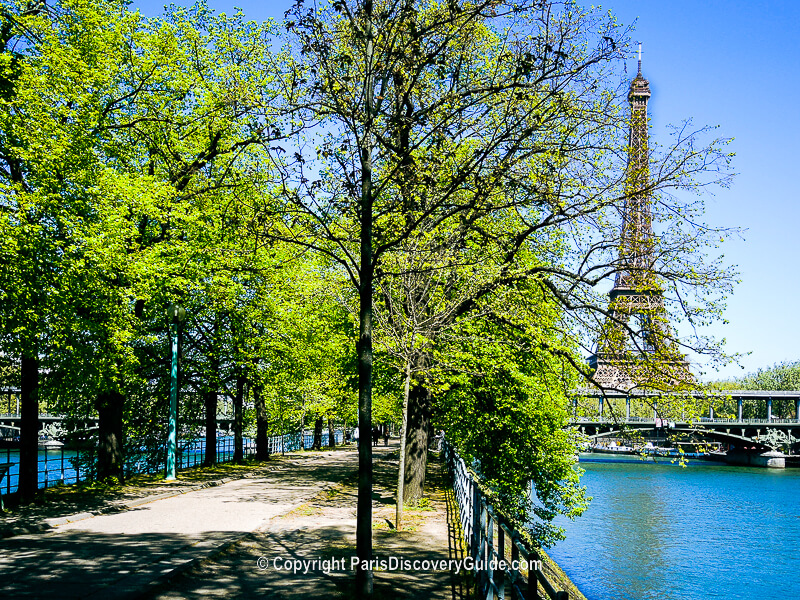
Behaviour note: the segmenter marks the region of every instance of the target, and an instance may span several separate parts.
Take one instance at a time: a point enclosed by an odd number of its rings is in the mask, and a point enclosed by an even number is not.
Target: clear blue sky
[[[741,280],[729,302],[725,315],[731,324],[712,328],[713,335],[725,338],[730,352],[752,352],[740,361],[746,370],[730,365],[717,376],[738,375],[779,361],[800,359],[800,321],[797,310],[800,293],[800,279],[796,272],[800,223],[796,178],[800,172],[795,146],[800,139],[800,120],[795,106],[800,85],[800,3],[789,0],[692,0],[648,1],[616,0],[603,4],[623,23],[637,22],[634,38],[643,41],[643,73],[650,81],[653,94],[649,106],[652,119],[651,136],[664,140],[666,125],[691,116],[696,124],[719,125],[721,135],[733,137],[734,169],[738,174],[731,188],[718,190],[714,196],[706,196],[707,222],[714,225],[746,228],[742,240],[728,242],[723,249],[726,259],[738,266]]]
[[[719,135],[734,137],[736,179],[730,189],[718,189],[714,196],[706,196],[708,224],[746,229],[743,239],[729,241],[722,250],[730,264],[738,265],[741,281],[729,301],[725,315],[731,324],[710,329],[709,334],[726,339],[729,352],[752,353],[740,360],[745,369],[732,365],[717,373],[706,374],[705,379],[737,375],[781,361],[800,359],[800,320],[796,314],[800,296],[800,278],[796,273],[800,211],[794,179],[800,172],[795,144],[800,140],[800,120],[796,105],[800,81],[800,2],[789,0],[611,0],[602,6],[613,13],[622,24],[637,23],[633,38],[643,42],[643,73],[649,80],[653,94],[649,105],[652,119],[651,135],[666,144],[666,126],[691,117],[696,125],[720,125]],[[281,17],[291,1],[208,0],[214,10],[230,12],[234,6],[240,6],[248,17],[258,20]],[[133,3],[149,16],[160,13],[164,2],[138,0]],[[635,74],[635,61],[631,61],[628,73]]]

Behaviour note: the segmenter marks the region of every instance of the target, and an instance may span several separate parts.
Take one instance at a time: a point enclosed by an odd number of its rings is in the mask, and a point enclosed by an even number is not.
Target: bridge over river
[[[655,409],[652,417],[631,416],[631,401],[644,401],[656,405],[662,394],[652,392],[599,394],[595,391],[582,390],[581,397],[597,401],[597,413],[593,416],[577,416],[578,401],[573,399],[573,415],[572,424],[589,437],[596,438],[613,436],[623,430],[665,430],[671,433],[697,434],[712,440],[730,443],[741,447],[743,443],[766,446],[762,440],[769,430],[780,431],[787,436],[787,440],[794,451],[800,437],[800,391],[767,391],[755,390],[716,392],[693,392],[689,395],[698,400],[716,400],[729,399],[737,403],[737,416],[733,418],[721,418],[714,415],[713,409],[709,409],[709,415],[691,420],[659,418]],[[777,418],[773,416],[773,404],[775,400],[792,401],[795,414],[790,418]],[[763,403],[766,417],[762,418],[743,418],[743,406],[746,401]],[[613,414],[605,407],[614,401],[620,407],[624,400],[625,413]]]

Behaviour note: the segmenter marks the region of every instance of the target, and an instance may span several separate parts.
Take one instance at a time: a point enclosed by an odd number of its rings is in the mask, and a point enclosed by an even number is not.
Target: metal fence
[[[39,450],[38,484],[40,489],[62,485],[72,485],[82,481],[92,481],[95,475],[96,452],[94,448],[77,450],[60,448],[43,448]],[[165,470],[166,453],[163,449],[155,453],[132,450],[123,467],[123,471],[126,477],[136,474],[161,472]],[[0,496],[6,496],[17,491],[19,475],[19,448],[2,448],[0,452],[0,465],[11,464],[5,473],[0,468]],[[177,463],[180,470],[203,465],[206,453],[205,438],[189,440],[179,440]],[[300,432],[268,437],[269,454],[291,452],[301,448],[308,449],[313,445],[313,434],[302,434]],[[216,464],[232,462],[234,454],[234,436],[226,436],[217,438]],[[243,453],[245,457],[256,453],[256,441],[251,438],[243,438]],[[336,444],[342,444],[344,431],[338,430],[333,433]],[[328,431],[322,434],[322,448],[328,445]]]
[[[287,434],[280,436],[274,436],[269,438],[269,452],[273,454],[295,451],[301,449],[301,438],[302,440],[302,449],[309,449],[313,444],[313,434],[302,434],[298,433]],[[334,431],[334,439],[336,444],[342,443],[343,439],[343,431],[339,430]],[[329,435],[327,431],[322,434],[322,448],[328,446],[328,441]]]
[[[568,591],[557,591],[544,574],[540,555],[524,543],[518,530],[500,513],[496,512],[485,496],[474,476],[467,468],[463,460],[449,443],[444,439],[443,450],[451,476],[467,553],[471,560],[480,598],[493,599],[517,598],[523,600],[546,598],[553,600],[569,600]]]

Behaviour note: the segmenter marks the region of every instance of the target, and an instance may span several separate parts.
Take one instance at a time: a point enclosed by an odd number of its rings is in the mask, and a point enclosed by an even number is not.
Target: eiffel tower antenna
[[[638,41],[638,75],[641,75],[642,55],[642,43]]]
[[[651,94],[648,81],[641,74],[641,43],[639,43],[639,71],[631,83],[628,98],[631,109],[627,167],[625,175],[625,200],[619,249],[618,268],[613,288],[609,293],[609,315],[597,344],[596,353],[588,360],[596,382],[606,388],[624,390],[645,386],[665,372],[660,383],[675,384],[691,379],[684,357],[675,349],[663,300],[662,290],[654,269],[654,238],[652,226],[652,195],[649,171],[648,126],[647,105]]]

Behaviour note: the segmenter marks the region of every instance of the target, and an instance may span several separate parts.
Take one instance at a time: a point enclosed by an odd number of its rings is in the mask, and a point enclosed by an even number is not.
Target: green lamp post
[[[185,318],[185,309],[175,304],[170,304],[167,313],[171,323],[171,373],[170,396],[167,450],[166,480],[176,480],[177,428],[178,384],[178,341],[179,325]]]

